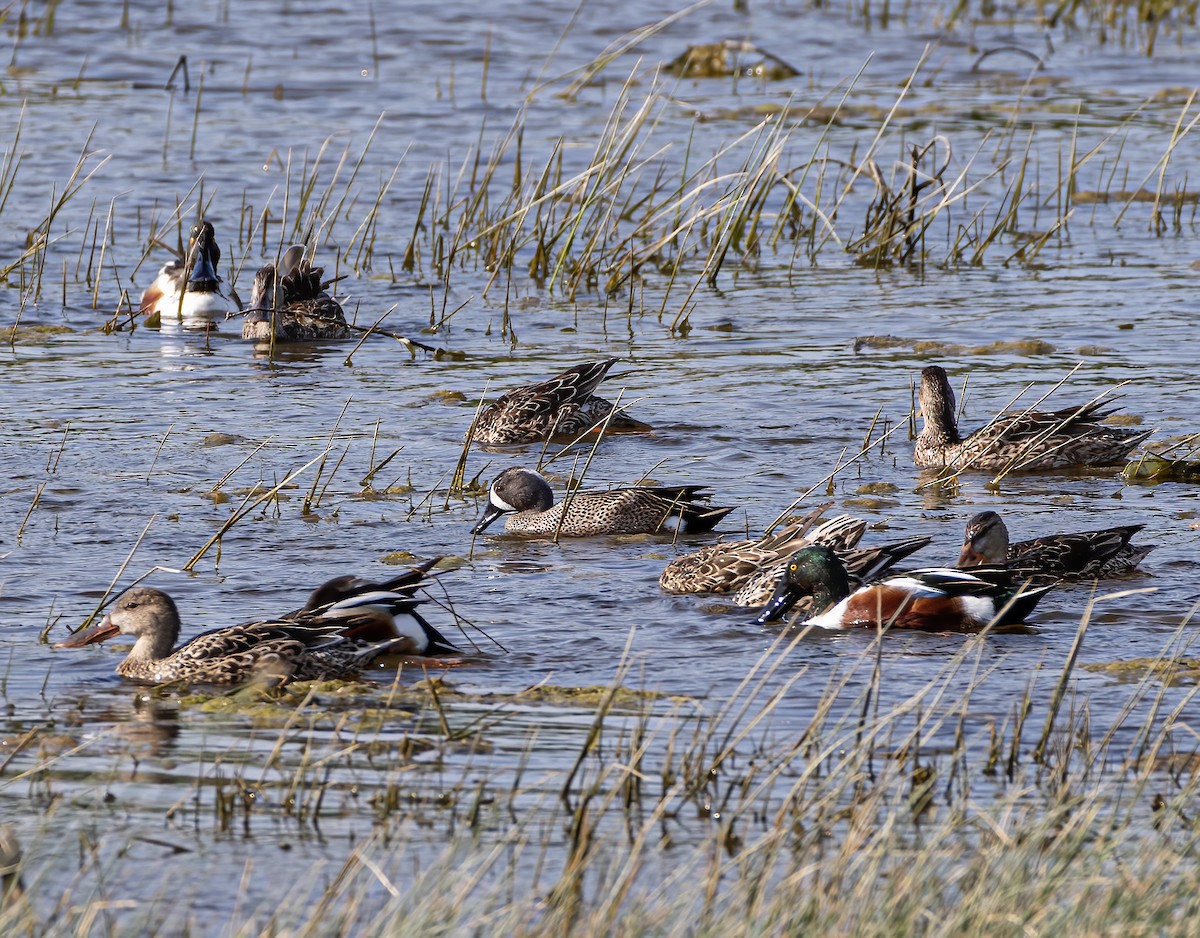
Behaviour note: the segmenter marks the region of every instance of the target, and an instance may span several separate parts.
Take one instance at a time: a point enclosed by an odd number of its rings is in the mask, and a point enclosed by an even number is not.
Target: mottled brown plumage
[[[785,559],[801,547],[811,543],[824,544],[837,549],[850,549],[860,540],[866,529],[866,521],[844,515],[816,524],[828,506],[825,505],[775,532],[753,540],[729,541],[707,546],[671,561],[664,569],[659,580],[661,589],[673,593],[728,593],[740,590],[761,570]]]
[[[1101,409],[1101,402],[1096,402],[1051,412],[1025,411],[998,416],[984,427],[963,438],[958,431],[955,413],[955,397],[945,370],[938,365],[923,369],[920,392],[920,410],[924,424],[914,449],[914,460],[918,466],[954,470],[1046,470],[1076,466],[1111,465],[1123,462],[1131,450],[1153,432],[1100,425],[1099,421],[1114,411]]]
[[[289,618],[248,622],[203,633],[175,649],[181,628],[178,610],[170,596],[159,589],[137,586],[123,592],[108,615],[95,627],[72,636],[56,647],[80,647],[124,634],[136,639],[133,648],[116,669],[119,675],[142,682],[157,684],[176,682],[234,685],[264,675],[283,681],[352,677],[384,653],[411,654],[453,653],[458,650],[415,612],[416,601],[406,594],[383,591],[357,591],[310,611],[298,611]],[[390,636],[382,641],[363,642],[349,636],[356,628],[380,629],[384,618],[391,618]]]
[[[246,313],[243,329],[243,338],[269,343],[273,332],[276,342],[292,342],[342,339],[350,334],[342,308],[325,289],[326,285],[322,280],[324,269],[313,265],[306,259],[304,245],[292,245],[277,264],[266,264],[257,271],[254,278],[250,306]]]
[[[985,511],[974,516],[967,524],[958,567],[967,569],[980,565],[1004,564],[1018,580],[1032,579],[1043,582],[1065,579],[1090,579],[1114,577],[1129,573],[1154,549],[1154,545],[1133,545],[1128,542],[1144,527],[1140,524],[1072,533],[1054,534],[1010,544],[1008,530],[1003,520],[995,511]]]
[[[618,359],[581,363],[546,381],[509,391],[486,408],[479,416],[473,428],[473,438],[476,443],[498,445],[538,442],[557,437],[576,437],[605,420],[613,410],[613,404],[593,393]],[[642,432],[651,428],[618,412],[609,422],[607,432]]]

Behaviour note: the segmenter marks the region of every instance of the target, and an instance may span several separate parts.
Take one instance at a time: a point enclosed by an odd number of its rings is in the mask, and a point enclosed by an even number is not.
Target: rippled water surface
[[[871,438],[906,422],[919,369],[937,361],[968,386],[964,423],[977,427],[1032,383],[1038,396],[1078,366],[1052,400],[1065,407],[1124,382],[1121,405],[1164,439],[1197,431],[1197,202],[1166,203],[1160,228],[1134,190],[1196,191],[1195,28],[1162,29],[1150,57],[1142,35],[1039,25],[1030,11],[947,24],[949,10],[921,4],[889,22],[799,3],[707,4],[633,43],[630,31],[676,12],[670,4],[384,4],[202,3],[68,4],[8,13],[0,121],[8,168],[1,197],[0,265],[8,271],[0,324],[4,425],[0,440],[0,616],[7,726],[0,801],[54,895],[94,882],[80,851],[147,864],[186,888],[196,926],[239,920],[295,885],[334,877],[353,843],[380,832],[440,845],[487,771],[562,784],[594,718],[592,706],[524,701],[495,712],[498,698],[532,686],[606,686],[627,657],[626,685],[672,695],[651,709],[656,721],[716,713],[777,636],[717,602],[659,591],[662,565],[697,544],[638,537],[547,542],[468,534],[483,503],[447,491],[477,401],[591,358],[622,358],[610,386],[655,432],[605,440],[586,469],[590,486],[651,479],[711,485],[716,503],[736,506],[725,532],[758,532],[804,492],[880,526],[868,542],[928,533],[927,564],[954,560],[966,518],[985,507],[1003,511],[1015,537],[1135,522],[1155,549],[1140,574],[1110,586],[1133,591],[1099,603],[1079,663],[1158,655],[1195,601],[1197,491],[1193,484],[1125,485],[1116,471],[962,479],[955,489],[922,487],[904,426],[826,486],[823,479]],[[93,610],[132,551],[122,584],[158,565],[178,571],[219,530],[255,485],[273,486],[329,449],[330,456],[235,525],[185,574],[157,571],[151,581],[178,598],[186,631],[294,609],[312,586],[340,571],[385,577],[396,552],[451,558],[438,595],[496,640],[445,679],[468,696],[445,715],[456,727],[491,720],[485,742],[401,758],[402,741],[438,732],[439,716],[424,709],[369,732],[326,721],[289,737],[242,714],[214,713],[171,695],[150,702],[114,675],[119,648],[50,649]],[[827,156],[844,169],[796,183],[823,211],[891,117],[872,155],[884,179],[936,134],[950,146],[945,179],[965,178],[926,234],[926,266],[859,264],[840,246],[858,235],[875,190],[865,166],[829,228],[771,238],[782,190],[767,199],[758,246],[734,245],[710,284],[705,249],[644,261],[630,290],[529,277],[534,242],[522,242],[511,270],[485,256],[486,231],[463,209],[492,153],[500,153],[489,213],[551,163],[566,178],[587,168],[622,96],[651,113],[628,158],[647,167],[604,227],[616,243],[665,172],[682,177],[718,152],[710,204],[782,134],[782,169]],[[413,354],[389,337],[293,349],[257,350],[227,327],[210,336],[145,328],[120,312],[151,280],[201,199],[224,250],[221,271],[247,298],[253,269],[307,231],[355,322],[408,335],[453,354]],[[1031,632],[988,637],[976,653],[987,676],[972,692],[971,727],[1007,719],[1022,693],[1046,700],[1066,660],[1091,593],[1077,585],[1044,599]],[[805,669],[773,714],[771,732],[784,739],[805,727],[832,674],[860,669],[873,635],[842,634],[801,639],[772,686]],[[215,790],[262,783],[277,801],[312,749],[338,751],[369,735],[366,761],[339,755],[320,825],[268,810],[221,820]],[[751,40],[797,68],[795,80],[677,79],[655,71],[696,41]],[[891,636],[882,645],[883,705],[916,693],[966,638]],[[1114,677],[1076,669],[1072,690],[1107,727],[1126,701]],[[467,479],[538,460],[540,446],[469,454]],[[974,225],[977,243],[1013,206],[1020,206],[978,263],[948,263],[952,243]],[[373,800],[390,787],[403,789],[409,826],[380,818]],[[836,108],[836,121],[763,118],[782,106]],[[99,894],[151,901],[165,889],[158,878]],[[191,90],[163,88],[180,56],[187,56]],[[607,47],[619,54],[588,81],[571,85]],[[580,472],[587,452],[551,464],[556,473]],[[873,334],[906,341],[856,349],[855,338]],[[1063,220],[1031,260],[1017,253]],[[712,215],[703,237],[718,238],[724,216]],[[368,490],[360,480],[395,450]],[[375,673],[381,698],[395,675]],[[1084,193],[1067,215],[1066,191]]]

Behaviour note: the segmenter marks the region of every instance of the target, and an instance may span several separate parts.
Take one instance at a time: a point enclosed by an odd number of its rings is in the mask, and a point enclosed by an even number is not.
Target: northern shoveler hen
[[[563,502],[555,503],[553,492],[545,478],[536,472],[520,467],[509,467],[494,479],[489,490],[489,505],[472,530],[473,534],[481,533],[502,514],[513,513],[505,525],[506,532],[543,535],[584,536],[624,534],[698,533],[712,530],[733,508],[708,506],[709,496],[702,486],[642,486],[570,493]]]
[[[660,587],[668,593],[730,593],[739,591],[764,569],[784,560],[801,547],[811,543],[824,544],[836,550],[849,550],[857,544],[866,530],[866,521],[843,515],[820,522],[820,518],[829,506],[823,505],[776,531],[758,538],[729,541],[705,546],[696,551],[677,558],[668,563],[659,578]]]
[[[1051,412],[1025,411],[998,416],[987,425],[965,437],[960,435],[955,417],[955,397],[945,370],[938,365],[923,369],[919,398],[924,425],[915,445],[914,460],[918,466],[961,470],[1046,470],[1076,466],[1111,465],[1123,462],[1131,450],[1146,439],[1154,431],[1127,429],[1102,425],[1097,422],[1112,413],[1097,402]]]
[[[1129,573],[1154,549],[1154,545],[1131,545],[1129,540],[1144,527],[1138,524],[1074,533],[1055,534],[1010,544],[1008,530],[1001,516],[993,511],[984,511],[973,516],[966,526],[964,543],[957,566],[965,570],[980,565],[1005,565],[1016,579],[1029,580],[1091,579],[1112,577]]]
[[[834,553],[852,581],[858,584],[872,581],[912,554],[932,543],[932,536],[918,536],[901,541],[866,548],[834,549]],[[770,601],[785,574],[789,560],[785,559],[774,563],[758,571],[732,597],[733,604],[741,606],[761,607]],[[798,599],[796,604],[809,604],[803,599]]]
[[[272,263],[260,267],[254,277],[250,306],[246,312],[243,328],[243,338],[266,342],[272,341],[291,342],[314,341],[344,338],[350,334],[342,308],[326,290],[328,283],[322,280],[324,268],[314,266],[306,259],[306,246],[297,244],[287,249],[277,264]]]
[[[175,649],[181,627],[178,609],[169,595],[159,589],[137,586],[123,592],[110,613],[95,627],[72,636],[55,647],[80,647],[126,633],[136,639],[133,648],[116,669],[119,676],[154,684],[177,682],[235,685],[262,674],[286,680],[308,680],[350,677],[385,653],[435,654],[459,651],[422,619],[394,618],[402,613],[410,615],[415,600],[400,593],[362,593],[300,618],[250,622],[206,632]],[[391,615],[401,637],[381,642],[362,643],[344,635],[366,616]]]
[[[833,550],[819,545],[802,548],[790,560],[775,595],[754,621],[760,625],[783,617],[799,597],[812,596],[812,609],[821,611],[803,624],[828,629],[865,627],[941,631],[971,631],[991,625],[1021,624],[1052,586],[1016,590],[1009,584],[1007,571],[992,568],[971,573],[950,568],[928,569],[894,577],[852,591],[846,572]]]
[[[618,359],[581,363],[544,382],[511,390],[487,407],[476,419],[472,433],[474,441],[483,444],[522,444],[549,440],[554,437],[576,437],[604,421],[613,410],[614,405],[593,393]],[[606,432],[643,432],[652,428],[618,412],[612,416]]]
[[[163,324],[178,323],[189,329],[212,329],[231,312],[240,308],[241,302],[231,287],[226,293],[217,270],[221,255],[211,222],[203,221],[191,227],[187,250],[184,256],[163,266],[154,280],[143,293],[140,303],[140,312],[147,316],[157,315]]]

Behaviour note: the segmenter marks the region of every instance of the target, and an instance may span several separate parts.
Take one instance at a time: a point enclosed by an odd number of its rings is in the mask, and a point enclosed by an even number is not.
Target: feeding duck
[[[96,626],[72,636],[55,647],[78,647],[106,640],[120,633],[134,637],[134,647],[116,669],[122,677],[153,684],[176,682],[236,685],[262,673],[288,680],[310,680],[351,677],[385,653],[439,654],[459,651],[422,618],[395,618],[404,612],[410,616],[416,600],[403,594],[369,593],[357,595],[298,618],[249,622],[202,633],[176,649],[181,622],[175,603],[168,594],[155,588],[136,586],[120,594],[112,611]],[[360,642],[343,633],[365,619],[391,615],[400,637],[380,642]]]
[[[225,292],[217,270],[221,255],[211,222],[203,221],[191,227],[187,250],[183,256],[164,265],[154,280],[143,293],[140,303],[140,313],[149,316],[157,315],[162,323],[179,322],[184,328],[195,329],[215,328],[215,324],[242,305],[233,288]]]
[[[856,545],[866,530],[866,521],[843,515],[817,523],[829,505],[823,505],[776,531],[758,538],[729,541],[708,545],[673,560],[667,564],[659,578],[660,587],[668,593],[729,593],[739,591],[764,568],[788,557],[802,546],[811,543],[824,544],[838,550],[848,550]]]
[[[485,444],[522,444],[549,440],[554,437],[575,437],[603,422],[612,413],[614,405],[593,393],[618,359],[614,358],[601,361],[584,362],[540,383],[511,390],[487,407],[475,421],[472,435],[475,442]],[[606,432],[645,432],[651,427],[617,412],[609,421]]]
[[[243,338],[266,342],[272,339],[283,342],[315,341],[344,338],[350,334],[342,308],[325,289],[329,283],[322,280],[324,268],[313,266],[307,259],[305,245],[296,244],[288,248],[278,262],[263,265],[254,276],[250,306],[246,311],[243,329]]]
[[[864,586],[852,592],[846,571],[833,551],[818,544],[800,549],[792,556],[774,596],[754,621],[759,625],[781,618],[801,596],[812,596],[812,609],[822,611],[804,621],[804,625],[829,629],[864,627],[941,631],[972,631],[991,625],[1021,624],[1052,586],[1016,590],[1008,581],[1007,571],[990,568],[970,572],[947,568],[916,571]]]
[[[733,507],[708,507],[709,495],[702,486],[641,486],[572,493],[556,505],[553,492],[545,478],[538,473],[521,467],[510,467],[499,474],[490,485],[488,507],[472,530],[473,534],[481,533],[501,515],[511,513],[505,524],[506,532],[542,535],[585,536],[627,534],[697,533],[711,530]]]
[[[1096,401],[1077,407],[1048,412],[1026,411],[998,416],[984,427],[964,437],[959,434],[955,414],[955,397],[945,370],[939,366],[928,366],[922,372],[919,402],[924,425],[915,445],[914,460],[921,467],[988,470],[1004,469],[1043,470],[1077,466],[1110,465],[1123,462],[1131,450],[1150,436],[1153,430],[1135,430],[1101,425],[1099,421],[1114,411],[1101,409],[1101,402]]]
[[[426,574],[442,559],[436,556],[386,580],[376,582],[354,575],[344,575],[333,578],[318,586],[310,595],[305,606],[284,615],[284,619],[303,620],[321,616],[338,618],[342,624],[340,634],[359,641],[387,641],[408,637],[412,647],[399,649],[400,653],[425,654],[425,649],[421,645],[421,636],[431,639],[433,643],[458,652],[439,632],[415,610],[420,601],[413,598],[417,590],[427,584]],[[403,614],[416,621],[422,634],[411,628],[403,628],[404,619],[397,618]]]
[[[1154,549],[1154,545],[1131,545],[1129,540],[1143,528],[1141,524],[1118,526],[1106,529],[1050,535],[1010,544],[1008,529],[1000,515],[992,510],[975,514],[966,525],[964,543],[957,566],[966,569],[980,565],[1005,565],[1016,579],[1027,580],[1091,579],[1113,577],[1129,573]]]
[[[860,584],[876,579],[903,559],[932,543],[932,536],[919,536],[900,541],[866,548],[833,549],[840,563],[852,581]],[[789,561],[785,559],[764,567],[751,576],[732,598],[733,604],[740,606],[761,607],[770,601],[785,573]]]

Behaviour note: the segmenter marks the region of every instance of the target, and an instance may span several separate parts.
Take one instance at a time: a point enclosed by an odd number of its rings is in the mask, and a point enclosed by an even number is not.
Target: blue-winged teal
[[[730,593],[738,591],[765,568],[785,559],[800,547],[810,543],[820,543],[839,549],[851,549],[861,538],[866,529],[866,521],[843,515],[818,523],[828,505],[823,505],[773,533],[754,539],[728,541],[706,546],[671,561],[664,569],[659,579],[660,588],[671,593]]]
[[[433,626],[412,613],[417,601],[402,593],[375,592],[361,593],[298,617],[250,622],[202,633],[175,650],[180,630],[180,618],[174,601],[163,591],[139,585],[120,594],[113,609],[97,626],[73,635],[55,647],[77,647],[106,640],[120,633],[135,637],[134,647],[116,669],[122,677],[149,683],[183,682],[217,684],[243,683],[261,673],[284,680],[310,680],[352,676],[383,654],[433,655],[458,652]],[[382,619],[391,618],[396,637],[377,642],[361,642],[347,635],[359,629],[376,632]]]
[[[1076,466],[1111,465],[1123,462],[1131,450],[1147,438],[1153,430],[1133,430],[1102,425],[1097,422],[1112,413],[1097,402],[1051,412],[1027,411],[998,416],[984,427],[965,437],[960,436],[955,418],[955,397],[945,370],[938,365],[923,369],[919,398],[924,425],[915,445],[914,460],[918,466],[961,470],[1046,470]]]
[[[876,579],[899,562],[932,542],[932,537],[918,536],[901,541],[872,547],[843,549],[834,548],[834,552],[852,581],[859,584]],[[785,573],[789,560],[783,559],[759,570],[738,591],[731,600],[736,606],[761,607],[770,601]]]
[[[695,533],[709,531],[734,508],[728,507],[711,507],[707,504],[709,497],[703,486],[638,486],[569,494],[562,502],[555,504],[553,492],[546,480],[538,473],[521,467],[510,467],[499,474],[490,486],[488,507],[471,531],[477,535],[504,513],[513,513],[504,526],[507,532],[542,535],[582,536],[629,534]]]
[[[154,280],[143,293],[140,303],[140,313],[149,316],[158,316],[162,324],[179,323],[187,329],[210,329],[242,306],[233,288],[224,291],[217,269],[221,257],[212,225],[205,220],[193,226],[190,231],[188,247],[184,257],[172,261],[163,266]]]
[[[1138,524],[1074,533],[1055,534],[1010,544],[1008,530],[1002,518],[994,511],[984,511],[972,517],[966,526],[964,542],[958,563],[958,568],[969,568],[981,565],[1005,565],[1017,579],[1053,580],[1106,578],[1129,573],[1154,549],[1154,545],[1131,545],[1130,540],[1144,525]]]
[[[306,258],[304,244],[288,247],[277,264],[265,264],[255,273],[250,306],[246,311],[243,329],[243,338],[266,342],[271,341],[273,331],[276,342],[294,342],[342,339],[350,334],[341,305],[324,289],[329,285],[322,280],[324,269],[312,265]]]
[[[604,421],[613,410],[613,404],[593,393],[618,359],[581,363],[544,382],[511,390],[483,410],[474,424],[473,438],[476,443],[497,445],[533,443],[559,437],[576,437]],[[606,432],[645,432],[651,427],[617,412],[609,421]]]
[[[1015,590],[1009,581],[1007,571],[988,568],[974,573],[948,568],[917,571],[864,586],[852,593],[846,571],[832,550],[821,546],[802,547],[790,560],[775,595],[755,620],[758,625],[781,618],[799,597],[812,596],[812,610],[821,610],[803,624],[828,629],[872,627],[937,631],[966,631],[980,629],[990,624],[1005,625],[1022,623],[1051,586]]]

